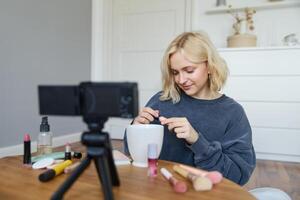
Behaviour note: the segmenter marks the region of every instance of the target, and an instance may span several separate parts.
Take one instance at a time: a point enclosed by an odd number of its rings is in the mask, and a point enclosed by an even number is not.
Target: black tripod
[[[87,148],[87,156],[83,159],[81,163],[67,179],[58,189],[57,191],[53,193],[51,199],[54,200],[62,199],[64,194],[72,185],[76,180],[89,165],[92,159],[94,160],[99,179],[102,185],[102,189],[104,194],[105,200],[112,200],[114,199],[112,190],[112,186],[119,186],[120,182],[112,154],[112,148],[108,133],[101,131],[105,122],[108,118],[94,119],[86,119],[85,117],[84,121],[88,123],[89,131],[82,134],[81,141]]]

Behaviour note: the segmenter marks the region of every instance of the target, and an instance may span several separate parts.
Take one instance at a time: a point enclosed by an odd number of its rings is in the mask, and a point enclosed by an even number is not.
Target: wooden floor
[[[280,189],[286,192],[294,200],[300,200],[300,163],[281,162],[277,161],[257,160],[257,165],[251,178],[247,184],[244,187],[248,190],[260,187],[272,187]],[[123,142],[120,140],[113,140],[112,144],[114,148],[123,151]]]
[[[288,193],[290,197],[294,200],[300,200],[300,163],[282,162],[277,161],[257,160],[257,165],[255,170],[250,180],[244,187],[248,190],[259,187],[272,187],[280,189]]]

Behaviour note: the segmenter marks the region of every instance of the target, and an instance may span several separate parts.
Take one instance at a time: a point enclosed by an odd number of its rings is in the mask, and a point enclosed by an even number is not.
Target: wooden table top
[[[157,177],[152,179],[147,176],[147,168],[140,168],[129,165],[117,166],[117,168],[121,184],[119,187],[114,187],[113,191],[115,199],[130,200],[169,199],[175,200],[178,199],[200,199],[204,200],[221,199],[225,200],[228,199],[232,200],[235,199],[252,200],[255,198],[243,188],[236,184],[224,178],[221,183],[214,185],[212,191],[198,192],[193,189],[192,184],[174,172],[172,168],[175,163],[159,160],[159,168],[164,167],[168,169],[177,179],[186,181],[188,185],[188,191],[185,193],[175,193],[170,185],[160,173],[159,173]],[[22,165],[22,156],[13,156],[0,159],[0,199],[20,199],[24,200],[29,199],[49,199],[54,191],[62,184],[68,175],[69,174],[61,174],[50,181],[45,183],[39,181],[38,178],[39,174],[45,170],[34,170],[30,168],[27,168]],[[77,180],[66,194],[65,193],[64,199],[103,199],[102,189],[96,171],[94,162],[91,162],[91,164]]]

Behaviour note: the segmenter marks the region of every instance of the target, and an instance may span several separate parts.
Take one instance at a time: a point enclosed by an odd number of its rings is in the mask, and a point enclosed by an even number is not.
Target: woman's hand
[[[184,138],[189,144],[193,144],[194,143],[198,140],[199,136],[197,132],[195,130],[191,125],[187,119],[188,118],[183,117],[177,118],[175,117],[171,118],[159,117],[159,119],[162,125],[167,125],[169,130],[171,131],[172,130],[176,133],[176,137],[179,138]]]
[[[148,124],[154,120],[154,118],[158,118],[159,116],[159,111],[157,110],[153,110],[153,109],[149,107],[146,107],[142,108],[142,109],[139,114],[134,120],[133,124]]]

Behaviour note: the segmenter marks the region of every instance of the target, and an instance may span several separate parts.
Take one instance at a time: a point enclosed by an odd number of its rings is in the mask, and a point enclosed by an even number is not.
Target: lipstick
[[[24,148],[23,163],[25,165],[31,165],[31,145],[30,136],[27,132],[24,136]]]

